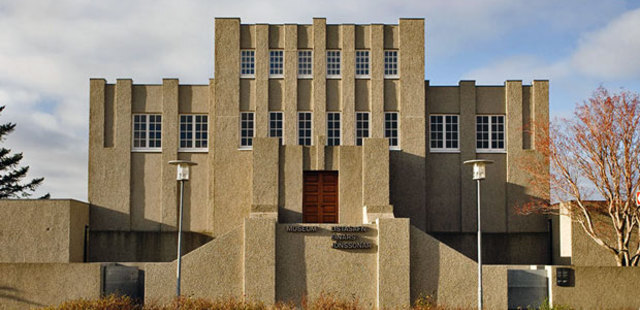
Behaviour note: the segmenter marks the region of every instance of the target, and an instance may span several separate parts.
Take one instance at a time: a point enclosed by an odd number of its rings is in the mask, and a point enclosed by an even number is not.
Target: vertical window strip
[[[458,143],[458,115],[446,115],[445,118],[445,148],[455,150],[459,150]]]
[[[398,112],[385,112],[385,123],[384,130],[385,130],[384,134],[385,138],[388,138],[389,140],[390,149],[399,149],[398,126]]]
[[[370,73],[369,72],[369,51],[367,50],[358,50],[360,51],[356,51],[355,67],[355,73],[356,77],[361,78],[365,78],[369,77]]]
[[[312,112],[298,112],[298,145],[308,146],[312,145]]]
[[[504,149],[504,116],[491,116],[491,149]]]
[[[252,148],[252,140],[254,136],[254,112],[241,112],[241,139],[240,144],[241,148]]]
[[[133,148],[147,148],[147,115],[134,115],[133,146]]]
[[[283,144],[283,112],[270,112],[269,115],[269,136],[279,138],[280,144]]]
[[[340,126],[341,128],[340,119],[340,112],[328,112],[327,115],[327,145],[332,146],[336,146],[340,145]]]
[[[298,51],[298,77],[303,78],[311,78],[312,76],[313,61],[312,58],[312,51],[308,50],[300,50],[302,51]]]
[[[193,148],[193,119],[192,115],[180,115],[180,148]]]
[[[161,148],[161,138],[162,124],[161,126],[162,119],[161,115],[148,115],[148,148]]]
[[[394,50],[385,50],[384,53],[384,73],[385,77],[392,78],[398,77],[398,51]]]
[[[270,53],[270,66],[269,71],[270,77],[282,77],[283,75],[283,51],[281,50],[271,50]]]
[[[340,77],[341,73],[341,66],[340,68],[341,60],[341,52],[338,50],[329,50],[331,51],[327,51],[327,77],[331,78],[335,78]]]
[[[356,145],[360,146],[363,145],[363,139],[369,137],[369,113],[367,112],[356,112]]]
[[[253,50],[241,50],[241,77],[254,77],[255,73],[255,51]]]
[[[195,148],[204,148],[204,149],[208,148],[208,115],[195,115],[195,120],[194,124],[195,128]]]
[[[430,118],[430,141],[431,149],[443,149],[443,139],[442,120],[442,116],[438,115],[431,115]]]

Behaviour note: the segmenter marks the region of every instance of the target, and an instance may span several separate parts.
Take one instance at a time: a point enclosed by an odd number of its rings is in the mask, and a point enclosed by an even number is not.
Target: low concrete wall
[[[83,262],[84,256],[84,232],[89,220],[89,209],[87,204],[73,200],[0,200],[0,219],[4,219],[0,223],[0,262],[11,263]]]
[[[20,309],[58,304],[68,300],[82,298],[98,298],[101,293],[101,264],[89,264],[73,263],[69,264],[61,263],[0,263],[0,309]]]
[[[412,226],[411,231],[411,300],[415,300],[422,295],[431,295],[438,304],[445,305],[450,307],[473,308],[477,306],[477,263],[429,235]],[[508,304],[507,270],[515,267],[504,265],[484,265],[483,270],[483,284],[484,306],[488,309],[506,309]]]
[[[239,297],[243,296],[243,229],[239,227],[222,236],[218,237],[212,241],[184,256],[182,260],[182,276],[181,291],[183,295],[208,298],[212,299],[232,296]],[[145,302],[166,302],[175,296],[176,282],[176,263],[145,263]]]
[[[640,308],[640,298],[638,294],[638,283],[640,283],[640,267],[610,267],[604,266],[600,267],[572,266],[573,272],[572,280],[569,287],[561,287],[557,285],[557,269],[564,266],[552,266],[551,301],[553,305],[564,305],[579,309],[635,309]]]
[[[176,259],[177,251],[177,232],[153,232],[131,231],[91,231],[89,237],[88,262],[169,262]],[[213,239],[209,236],[191,232],[183,232],[183,241],[182,254],[186,254],[212,240]]]

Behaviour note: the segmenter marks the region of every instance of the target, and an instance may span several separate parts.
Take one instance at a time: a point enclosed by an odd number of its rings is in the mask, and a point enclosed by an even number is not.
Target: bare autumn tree
[[[612,93],[600,86],[589,99],[577,105],[573,118],[556,120],[548,127],[543,124],[532,124],[535,131],[535,146],[542,156],[546,156],[545,160],[539,161],[524,158],[521,166],[529,173],[533,190],[538,192],[531,196],[546,197],[543,193],[550,190],[551,200],[538,199],[519,207],[522,213],[547,213],[568,215],[581,226],[585,233],[597,244],[611,253],[618,266],[638,266],[640,259],[640,208],[635,205],[635,193],[640,187],[640,99],[638,93],[626,91]],[[555,201],[568,201],[564,204],[551,204]]]

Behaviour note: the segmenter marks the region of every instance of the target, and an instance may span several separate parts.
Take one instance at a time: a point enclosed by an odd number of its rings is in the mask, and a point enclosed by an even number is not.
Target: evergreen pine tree
[[[30,197],[37,187],[42,184],[44,178],[36,178],[27,183],[20,182],[25,178],[29,168],[28,166],[24,166],[20,167],[19,164],[23,157],[22,153],[11,154],[11,150],[1,146],[0,151],[0,199],[17,198],[23,198]],[[5,137],[15,129],[16,124],[12,123],[0,124],[0,142],[4,141]],[[49,198],[49,193],[39,198],[45,199]],[[5,106],[0,106],[0,113],[4,110]]]

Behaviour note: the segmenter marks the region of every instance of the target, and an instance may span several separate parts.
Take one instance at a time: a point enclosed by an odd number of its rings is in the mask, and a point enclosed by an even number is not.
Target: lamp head
[[[177,180],[180,181],[188,181],[189,179],[189,174],[190,166],[194,166],[198,164],[196,163],[191,161],[185,160],[171,160],[173,161],[169,161],[169,164],[178,166],[177,167]]]
[[[473,167],[473,180],[481,180],[485,179],[485,168],[487,164],[492,164],[495,162],[491,160],[478,159],[474,160],[470,160],[463,162],[466,165],[472,165]]]

